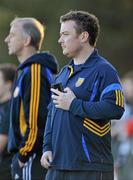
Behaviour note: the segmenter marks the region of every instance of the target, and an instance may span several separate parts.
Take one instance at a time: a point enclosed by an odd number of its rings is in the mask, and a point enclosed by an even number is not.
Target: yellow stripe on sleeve
[[[123,94],[121,90],[115,90],[116,98],[116,105],[123,107],[124,107],[124,98]]]
[[[30,130],[28,138],[25,144],[25,146],[20,149],[20,153],[23,155],[26,155],[27,153],[27,152],[31,151],[36,141],[38,128],[37,126],[38,114],[39,105],[40,95],[40,76],[41,68],[39,64],[33,64],[31,67],[31,91],[30,104],[29,121],[29,128]]]
[[[119,105],[118,102],[119,104],[118,99],[119,99],[118,94],[118,90],[115,90],[116,98],[116,105]]]
[[[122,91],[120,91],[121,97],[121,106],[124,107],[124,97]]]

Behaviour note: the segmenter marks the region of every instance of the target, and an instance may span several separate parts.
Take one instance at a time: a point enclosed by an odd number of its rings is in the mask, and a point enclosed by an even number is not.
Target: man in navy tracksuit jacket
[[[40,49],[44,34],[43,26],[40,22],[33,18],[18,18],[12,21],[11,26],[10,32],[5,41],[8,45],[10,55],[15,54],[19,60],[20,64],[17,69],[13,90],[11,102],[10,121],[9,139],[8,148],[10,152],[14,153],[14,156],[12,160],[12,179],[35,180],[44,178],[45,172],[40,164],[40,160],[42,152],[43,134],[44,131],[47,113],[47,107],[50,101],[51,95],[50,89],[52,81],[52,77],[57,71],[57,65],[55,57],[51,54],[46,52],[41,53],[37,51]]]
[[[122,89],[117,72],[113,66],[109,62],[99,55],[97,51],[94,47],[98,33],[98,21],[96,17],[86,12],[78,11],[72,11],[61,17],[61,26],[59,43],[61,44],[63,50],[63,54],[72,58],[71,62],[63,68],[55,80],[55,83],[62,83],[63,88],[63,92],[52,88],[53,95],[52,96],[53,100],[49,106],[49,110],[44,137],[43,154],[41,161],[42,166],[49,169],[45,180],[96,180],[113,180],[113,159],[111,151],[111,119],[119,119],[122,115],[124,111],[124,101]],[[78,33],[80,28],[82,31]]]

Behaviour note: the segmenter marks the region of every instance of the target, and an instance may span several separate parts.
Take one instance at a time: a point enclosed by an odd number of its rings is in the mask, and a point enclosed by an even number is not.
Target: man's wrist
[[[21,163],[25,164],[29,159],[29,157],[27,156],[23,156],[20,154],[18,155],[18,159]]]
[[[24,167],[25,163],[21,162],[18,158],[18,163],[20,167],[20,168]]]

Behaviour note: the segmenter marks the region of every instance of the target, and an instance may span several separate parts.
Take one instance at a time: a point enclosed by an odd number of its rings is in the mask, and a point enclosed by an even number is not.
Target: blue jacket
[[[43,134],[47,115],[47,107],[50,101],[51,94],[50,90],[52,79],[53,74],[57,72],[57,67],[56,60],[53,55],[46,52],[43,53],[38,53],[34,55],[29,58],[23,63],[18,66],[16,74],[16,78],[14,82],[13,92],[11,100],[11,104],[10,123],[9,137],[8,150],[11,152],[18,153],[20,161],[24,163],[35,153],[42,153]]]
[[[57,77],[55,81],[63,83],[63,88],[68,87],[73,91],[76,97],[72,102],[69,111],[67,111],[57,108],[51,103],[49,106],[49,110],[45,132],[44,137],[43,151],[52,151],[53,155],[53,160],[51,166],[56,169],[65,170],[85,170],[108,171],[113,171],[113,159],[111,151],[111,119],[120,119],[124,111],[124,100],[123,95],[122,88],[119,81],[119,78],[116,71],[112,65],[102,57],[98,55],[97,51],[95,50],[85,63],[81,65],[73,71],[73,61],[68,65],[63,68]]]

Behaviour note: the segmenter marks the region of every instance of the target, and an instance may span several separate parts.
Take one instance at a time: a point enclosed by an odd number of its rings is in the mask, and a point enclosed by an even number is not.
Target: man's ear
[[[81,33],[81,41],[83,42],[87,42],[89,38],[89,33],[86,31],[85,31]]]
[[[24,41],[24,45],[26,46],[30,45],[31,41],[31,37],[29,36],[27,36]]]

